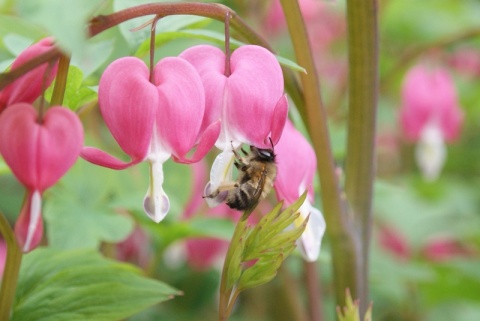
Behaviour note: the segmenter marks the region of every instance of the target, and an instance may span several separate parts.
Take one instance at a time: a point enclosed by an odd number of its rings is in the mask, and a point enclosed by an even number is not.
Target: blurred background
[[[480,320],[480,18],[480,0],[379,0],[379,24],[380,74],[377,127],[377,172],[374,201],[374,234],[372,239],[370,285],[374,321],[471,321]],[[223,258],[237,215],[225,206],[210,210],[200,198],[208,177],[209,165],[219,151],[213,149],[206,160],[193,166],[179,165],[169,160],[165,165],[165,189],[172,203],[170,214],[158,225],[144,216],[142,202],[148,183],[148,169],[145,163],[123,171],[115,171],[95,166],[80,159],[74,167],[57,185],[46,192],[43,213],[46,224],[45,244],[56,249],[97,248],[107,256],[139,265],[148,274],[182,290],[184,295],[140,313],[128,320],[216,320],[218,286]],[[129,31],[148,20],[144,18],[127,22],[87,40],[83,28],[90,17],[148,2],[129,0],[97,1],[87,4],[80,1],[4,1],[0,2],[0,72],[6,70],[16,55],[33,42],[48,35],[54,35],[61,46],[73,54],[65,105],[79,113],[86,131],[85,145],[95,146],[126,159],[104,125],[96,104],[98,79],[107,65],[120,56],[135,55],[148,60],[148,27],[136,32]],[[345,0],[299,0],[311,42],[329,122],[335,159],[340,169],[345,158],[348,68],[346,38]],[[231,320],[293,320],[306,311],[305,271],[300,255],[296,252],[284,264],[276,278],[266,285],[242,293]],[[165,56],[176,55],[194,44],[208,43],[222,47],[224,24],[200,17],[176,16],[162,19],[157,28],[156,61]],[[232,8],[259,33],[264,36],[279,55],[295,61],[293,50],[279,2],[275,0],[263,1],[231,0],[222,2]],[[0,158],[0,209],[14,223],[24,198],[23,189]],[[322,298],[320,302],[325,320],[335,320],[329,240],[325,237],[317,267]],[[277,200],[272,194],[255,215],[267,212]],[[292,102],[290,117],[304,130]],[[6,249],[0,240],[0,264]],[[317,193],[316,206],[322,207]]]

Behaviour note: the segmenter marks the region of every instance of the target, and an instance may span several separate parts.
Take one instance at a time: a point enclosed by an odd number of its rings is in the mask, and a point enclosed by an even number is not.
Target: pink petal
[[[15,234],[18,242],[24,253],[25,252],[29,252],[38,246],[41,241],[43,234],[43,223],[41,213],[41,196],[39,191],[29,191],[25,202],[15,225]]]
[[[197,146],[196,150],[193,155],[190,159],[182,158],[178,158],[174,156],[174,160],[177,162],[186,164],[195,163],[199,161],[211,150],[219,136],[221,127],[220,120],[211,124],[206,130],[201,137],[198,145]]]
[[[228,247],[228,242],[224,240],[215,238],[191,238],[186,241],[186,247],[188,263],[193,269],[201,271],[210,268],[214,264],[216,260],[224,256]]]
[[[143,61],[134,57],[125,57],[117,60],[107,67],[101,78],[99,85],[99,105],[104,119],[113,136],[124,152],[128,154],[132,159],[132,163],[137,163],[145,159],[148,151],[153,128],[155,111],[159,103],[157,89],[154,85],[149,82],[149,70]]]
[[[82,158],[91,163],[101,166],[117,170],[121,170],[127,168],[136,164],[142,160],[137,159],[130,162],[126,162],[122,161],[99,149],[91,147],[83,147],[80,155]]]
[[[463,120],[463,113],[458,105],[458,100],[455,87],[448,72],[442,69],[427,70],[424,66],[419,65],[411,69],[407,74],[405,78],[402,90],[402,107],[400,113],[400,119],[403,131],[407,139],[417,141],[420,137],[423,128],[429,123],[438,123],[442,131],[444,138],[450,141],[454,140],[459,134]]]
[[[288,103],[286,95],[283,95],[277,103],[274,112],[272,119],[271,130],[271,138],[274,145],[277,144],[283,132],[288,116]],[[265,148],[270,148],[270,142],[265,142]]]
[[[220,119],[221,115],[225,82],[226,82],[226,78],[224,74],[225,58],[224,52],[215,47],[207,45],[200,45],[189,48],[180,54],[179,57],[185,59],[193,65],[199,74],[203,83],[205,94],[205,111],[200,131],[201,132],[205,131],[207,127],[214,122]]]
[[[306,139],[293,125],[290,120],[287,120],[283,133],[275,148],[277,167],[277,175],[274,184],[278,200],[285,200],[285,204],[291,204],[296,201],[306,188],[309,188],[311,201],[313,202],[313,190],[312,186],[317,164],[316,156],[314,150]],[[299,166],[299,160],[301,160],[301,166]]]
[[[43,191],[61,178],[77,159],[83,144],[83,128],[77,115],[68,109],[60,107],[52,107],[44,114],[43,123],[37,123],[38,113],[31,105],[24,103],[19,103],[8,108],[0,117],[0,152],[16,177],[29,189]]]
[[[252,45],[245,45],[234,51],[231,57],[231,76],[227,78],[225,97],[225,121],[233,141],[238,141],[261,147],[265,146],[265,142],[272,131],[272,121],[277,103],[283,95],[283,75],[279,64],[274,55],[263,47]],[[276,118],[284,118],[277,114]]]
[[[45,89],[49,86],[55,77],[58,67],[58,60],[52,66],[48,66],[48,62],[30,71],[7,86],[0,93],[0,112],[9,105],[22,102],[27,103],[32,103],[40,96],[42,89],[42,84],[44,80],[44,76],[47,70],[49,71],[46,78]],[[15,60],[12,65],[11,70],[16,69],[31,60],[53,48],[53,38],[45,38],[24,50]]]
[[[194,67],[184,59],[173,57],[168,57],[161,60],[155,67],[155,83],[158,87],[158,94],[159,98],[158,107],[155,117],[158,133],[163,145],[177,158],[183,158],[196,143],[199,135],[205,108],[205,96],[203,86],[200,77]]]

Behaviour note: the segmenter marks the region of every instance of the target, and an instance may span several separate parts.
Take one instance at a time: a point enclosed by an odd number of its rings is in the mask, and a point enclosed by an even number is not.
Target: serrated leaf
[[[139,270],[133,266],[105,259],[98,252],[86,250],[62,251],[40,248],[25,256],[22,263],[13,310],[11,321],[58,321],[62,320],[77,321],[85,320],[96,321],[114,321],[126,318],[150,306],[169,299],[181,292],[161,282],[143,277]]]
[[[284,259],[284,255],[279,255],[270,259],[263,258],[259,259],[254,265],[243,272],[238,283],[238,290],[241,291],[261,285],[266,283],[272,280],[276,275],[278,270]]]
[[[230,261],[228,264],[228,268],[226,272],[227,273],[226,282],[226,286],[227,290],[231,289],[239,280],[242,273],[242,267],[241,265],[243,257],[243,252],[245,243],[244,238],[240,238],[237,246],[230,257]]]

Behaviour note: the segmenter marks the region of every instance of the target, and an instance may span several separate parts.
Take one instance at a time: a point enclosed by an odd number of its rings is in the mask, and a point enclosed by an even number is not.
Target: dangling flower
[[[222,129],[215,146],[224,151],[216,159],[211,169],[210,180],[206,188],[206,194],[209,194],[223,183],[231,181],[233,159],[232,146],[235,148],[244,143],[260,148],[271,148],[271,140],[275,145],[281,136],[288,112],[288,105],[284,90],[283,74],[280,66],[274,55],[264,48],[253,45],[242,46],[234,51],[229,59],[230,70],[225,69],[227,56],[219,49],[211,46],[203,45],[189,48],[179,56],[188,61],[197,69],[203,82],[206,98],[206,107],[210,117],[203,126],[218,119],[222,120]],[[218,205],[217,199],[208,199],[210,207]]]
[[[48,87],[55,77],[58,67],[58,60],[50,66],[46,63],[39,66],[17,79],[0,91],[0,113],[8,106],[13,104],[22,102],[27,103],[32,103],[40,96],[43,87]],[[24,50],[14,61],[11,67],[11,70],[15,70],[29,61],[53,48],[53,38],[45,38]],[[48,74],[45,76],[46,71]],[[45,84],[43,84],[44,80],[45,79]]]
[[[43,225],[41,217],[41,196],[46,189],[53,185],[64,175],[77,159],[83,144],[83,128],[77,115],[68,109],[58,106],[50,108],[40,120],[37,112],[30,104],[24,103],[9,106],[0,116],[0,152],[16,177],[27,189],[27,197],[15,226],[15,233],[20,244],[26,253],[38,245],[43,235]]]
[[[309,220],[304,232],[299,240],[301,250],[305,260],[312,262],[318,258],[322,238],[326,228],[326,224],[320,211],[313,206],[314,198],[313,181],[316,170],[317,162],[314,150],[303,136],[293,125],[288,119],[282,135],[275,149],[278,172],[274,185],[278,200],[284,200],[286,207],[296,201],[304,191],[308,189],[308,195],[305,201],[300,208],[300,216],[294,224],[301,224],[306,217],[309,216]]]
[[[445,160],[446,154],[444,141],[451,142],[458,138],[463,120],[463,114],[459,106],[455,87],[447,71],[442,69],[427,70],[425,66],[415,66],[406,74],[402,90],[402,106],[400,112],[400,119],[403,132],[406,138],[417,143],[416,154],[417,162],[425,178],[431,181],[437,178]]]
[[[220,122],[216,121],[202,128],[202,124],[205,113],[205,96],[203,86],[197,71],[184,59],[173,57],[167,57],[158,62],[153,72],[153,84],[149,80],[149,70],[143,61],[134,57],[125,57],[115,61],[106,69],[101,78],[99,86],[99,104],[102,115],[113,136],[125,153],[131,157],[131,162],[124,162],[96,148],[87,147],[82,150],[81,156],[92,163],[114,169],[124,169],[146,160],[150,166],[150,186],[144,201],[144,210],[156,222],[161,221],[169,211],[169,200],[162,187],[163,181],[163,163],[172,156],[175,161],[181,163],[197,162],[212,148],[220,132]],[[187,158],[187,154],[197,144],[197,149],[191,158]]]

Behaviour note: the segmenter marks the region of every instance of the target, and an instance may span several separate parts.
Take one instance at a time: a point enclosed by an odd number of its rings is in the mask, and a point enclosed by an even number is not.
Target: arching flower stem
[[[22,251],[18,243],[14,233],[3,213],[0,211],[0,233],[6,242],[7,248],[7,253],[0,291],[0,320],[9,320],[11,308],[14,300],[17,281],[22,258]]]
[[[225,70],[224,74],[227,78],[231,75],[230,60],[230,20],[231,16],[230,11],[227,11],[226,15],[225,16],[225,25],[224,23],[225,31]]]

